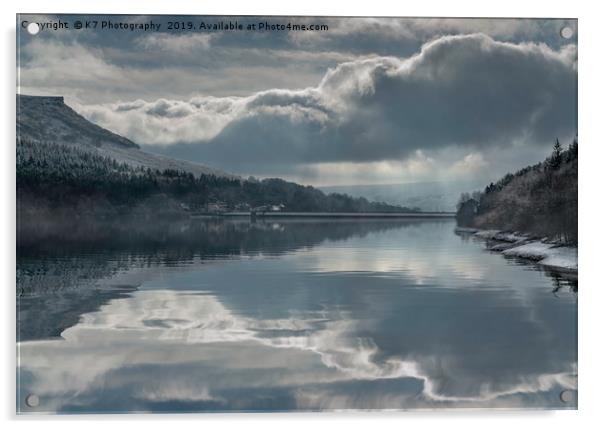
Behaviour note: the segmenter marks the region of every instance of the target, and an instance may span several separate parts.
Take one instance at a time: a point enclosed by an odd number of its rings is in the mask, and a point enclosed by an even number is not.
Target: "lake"
[[[19,412],[49,412],[72,413],[145,411],[161,412],[451,408],[576,408],[577,370],[577,281],[486,250],[484,241],[454,232],[454,219],[324,219],[202,220],[103,225],[72,225],[67,233],[48,233],[40,240],[21,238],[17,251],[18,351],[17,405]]]

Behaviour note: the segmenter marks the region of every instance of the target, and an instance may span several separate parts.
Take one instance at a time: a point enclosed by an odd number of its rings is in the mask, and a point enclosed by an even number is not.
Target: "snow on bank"
[[[528,243],[502,251],[505,256],[513,256],[533,260],[544,266],[571,271],[578,271],[578,254],[577,247],[559,246],[538,241]]]
[[[578,254],[577,247],[567,246],[563,246],[556,243],[547,242],[522,234],[514,232],[505,232],[498,230],[475,230],[471,228],[457,228],[456,232],[474,233],[474,236],[483,239],[488,240],[488,250],[501,252],[503,255],[531,260],[543,266],[555,269],[574,272],[578,272]]]

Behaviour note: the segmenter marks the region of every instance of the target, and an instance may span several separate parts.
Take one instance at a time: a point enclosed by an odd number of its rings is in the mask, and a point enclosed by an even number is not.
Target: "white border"
[[[409,2],[375,0],[354,4],[349,1],[305,0],[294,2],[272,1],[239,1],[219,2],[176,0],[153,2],[146,0],[106,0],[102,2],[22,0],[15,4],[2,3],[3,66],[2,71],[2,129],[5,133],[2,148],[2,201],[1,212],[4,236],[0,259],[3,278],[2,286],[3,296],[2,362],[3,380],[0,398],[3,419],[10,425],[19,424],[27,427],[42,423],[47,428],[71,426],[102,427],[109,425],[119,427],[142,423],[148,429],[162,427],[173,420],[180,427],[198,427],[204,425],[233,427],[243,424],[252,428],[279,427],[303,427],[317,425],[350,428],[364,428],[368,425],[397,428],[401,425],[418,425],[422,427],[469,428],[507,428],[511,425],[566,429],[570,425],[593,426],[598,417],[599,366],[601,362],[599,339],[601,292],[602,284],[596,265],[599,250],[595,243],[602,243],[596,218],[600,215],[600,174],[602,161],[600,68],[600,10],[593,2],[563,1],[528,2],[524,0],[508,0],[495,2],[461,0],[447,1],[416,0]],[[14,189],[15,167],[14,141],[15,135],[15,17],[15,13],[108,13],[296,15],[509,17],[566,17],[579,19],[579,72],[580,208],[580,232],[579,373],[579,411],[546,412],[454,411],[392,413],[321,413],[145,415],[91,416],[51,416],[33,417],[15,416],[15,288],[15,193]]]

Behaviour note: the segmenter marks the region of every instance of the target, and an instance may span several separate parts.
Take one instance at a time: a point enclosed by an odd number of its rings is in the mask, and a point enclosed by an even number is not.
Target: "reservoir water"
[[[576,408],[577,370],[577,281],[486,250],[483,242],[454,232],[455,221],[443,219],[337,219],[213,220],[75,227],[60,239],[22,241],[17,253],[17,328],[18,350],[17,405],[20,412],[161,412],[453,408]]]

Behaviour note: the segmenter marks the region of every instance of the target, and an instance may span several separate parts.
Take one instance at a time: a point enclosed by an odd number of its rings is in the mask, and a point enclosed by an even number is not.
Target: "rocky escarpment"
[[[31,143],[56,144],[87,151],[100,156],[107,157],[134,167],[146,167],[161,170],[170,169],[183,171],[198,175],[202,174],[234,178],[235,176],[226,173],[197,163],[171,158],[146,152],[140,149],[136,143],[97,125],[86,119],[66,104],[63,97],[57,96],[39,96],[17,95],[17,139]]]

